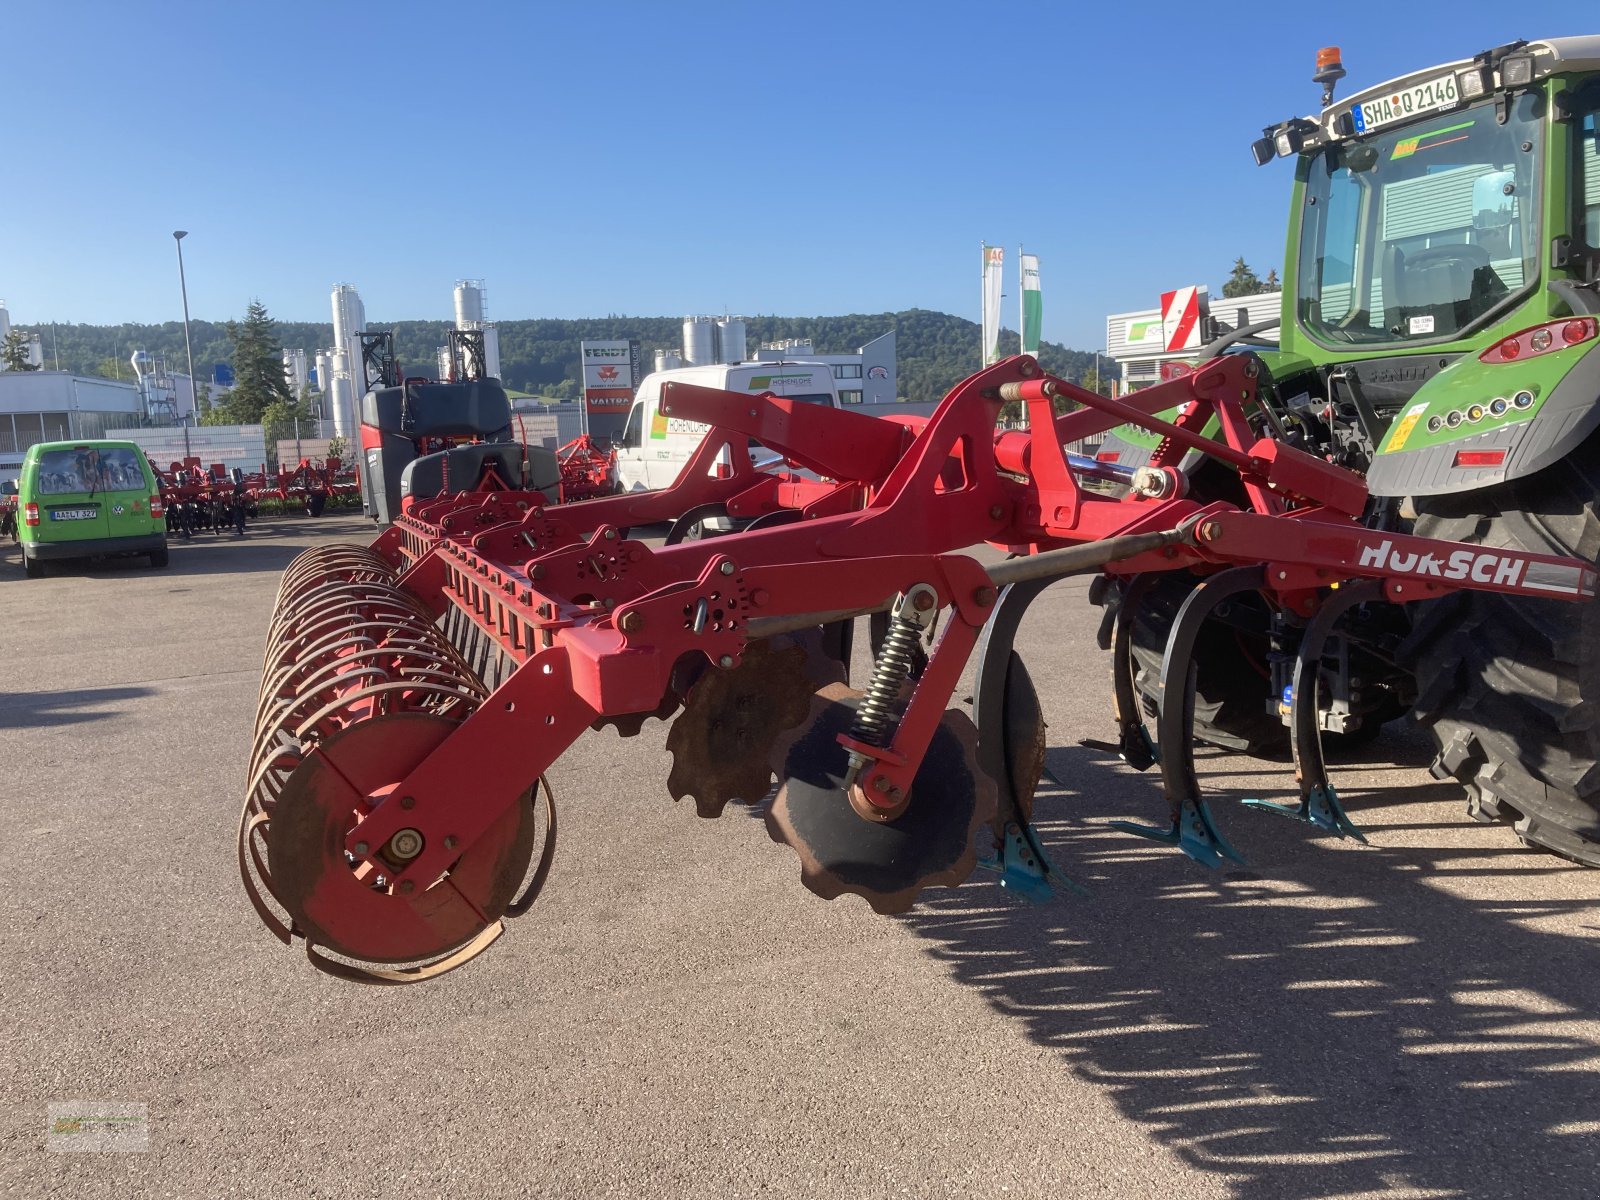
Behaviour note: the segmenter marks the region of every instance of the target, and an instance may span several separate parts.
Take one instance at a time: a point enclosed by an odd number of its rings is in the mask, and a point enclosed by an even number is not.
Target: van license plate
[[[52,520],[81,520],[94,519],[99,515],[97,509],[91,508],[83,508],[79,509],[59,509],[51,511],[50,516]]]

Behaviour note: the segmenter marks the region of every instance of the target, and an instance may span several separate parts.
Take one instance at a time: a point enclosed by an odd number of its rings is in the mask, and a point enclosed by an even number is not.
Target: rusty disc
[[[827,900],[848,892],[863,896],[877,913],[906,912],[926,886],[959,886],[976,868],[975,832],[997,812],[997,787],[976,763],[977,731],[965,714],[950,711],[941,719],[913,783],[908,808],[892,821],[870,821],[857,814],[842,786],[848,768],[847,754],[836,738],[850,729],[862,693],[836,683],[817,692],[812,701],[808,718],[780,750],[782,783],[766,818],[769,835],[796,850],[805,886]]]
[[[424,713],[402,712],[364,721],[328,739],[291,774],[273,810],[266,837],[271,890],[309,944],[350,959],[373,964],[421,963],[445,958],[471,942],[481,948],[517,894],[532,859],[536,830],[532,788],[503,812],[482,836],[470,844],[442,877],[410,896],[390,892],[367,863],[353,869],[343,850],[346,836],[371,810],[371,802],[402,780],[456,728],[456,722]]]
[[[758,802],[769,792],[773,776],[770,763],[772,747],[783,732],[801,723],[808,713],[815,686],[808,673],[812,668],[805,645],[785,637],[748,643],[737,669],[705,671],[692,687],[682,713],[673,724],[665,744],[675,757],[667,785],[675,800],[693,794],[698,816],[717,818],[731,799]]]

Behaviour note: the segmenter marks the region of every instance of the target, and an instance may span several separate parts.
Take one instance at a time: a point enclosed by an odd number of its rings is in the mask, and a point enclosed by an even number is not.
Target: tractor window
[[[1578,141],[1579,169],[1576,174],[1579,181],[1580,226],[1583,243],[1592,248],[1600,247],[1600,126],[1600,119],[1591,111],[1580,124]]]
[[[1447,340],[1484,324],[1537,281],[1542,98],[1530,92],[1514,99],[1507,123],[1498,123],[1492,102],[1329,147],[1308,166],[1300,248],[1298,314],[1306,329],[1325,343],[1390,344]]]

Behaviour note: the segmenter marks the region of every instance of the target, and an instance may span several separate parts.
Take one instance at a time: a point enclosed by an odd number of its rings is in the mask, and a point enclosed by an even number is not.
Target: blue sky
[[[1247,146],[1263,125],[1316,109],[1313,56],[1324,43],[1343,47],[1348,91],[1511,40],[1591,32],[1576,7],[1526,19],[1505,3],[1358,5],[1110,3],[719,3],[346,3],[106,3],[60,0],[9,26],[0,89],[8,136],[0,174],[0,292],[16,322],[158,322],[182,316],[172,230],[182,227],[191,315],[216,321],[240,316],[254,296],[278,319],[328,320],[332,284],[356,283],[373,321],[448,317],[456,279],[484,277],[492,319],[715,313],[810,315],[931,308],[977,319],[980,241],[1007,246],[1007,314],[1014,314],[1016,245],[1042,256],[1045,337],[1085,349],[1101,345],[1105,313],[1153,305],[1160,290],[1196,281],[1218,286],[1239,254],[1263,273],[1282,262],[1289,166],[1253,167]]]

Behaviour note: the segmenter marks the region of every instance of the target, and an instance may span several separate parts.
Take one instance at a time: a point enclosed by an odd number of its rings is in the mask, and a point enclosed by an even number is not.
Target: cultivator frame
[[[1378,597],[1404,603],[1464,586],[1577,600],[1594,595],[1595,575],[1585,562],[1372,531],[1361,524],[1367,493],[1358,476],[1257,433],[1250,419],[1259,364],[1237,355],[1127,400],[1107,399],[1042,373],[1031,357],[1010,358],[958,384],[923,427],[785,401],[669,384],[662,412],[713,426],[671,489],[547,508],[535,494],[464,494],[415,505],[370,547],[309,550],[288,569],[272,629],[240,844],[240,868],[256,908],[281,940],[304,935],[314,963],[342,974],[389,983],[427,977],[476,955],[537,892],[553,849],[553,803],[535,804],[543,774],[587,727],[614,722],[625,733],[685,705],[669,744],[678,758],[671,790],[713,816],[731,799],[760,802],[776,774],[768,831],[797,851],[805,884],[824,896],[859,893],[878,911],[903,911],[925,885],[961,883],[975,864],[974,833],[987,823],[996,847],[986,860],[1007,886],[1040,897],[1060,883],[1031,829],[1032,799],[1045,754],[1038,700],[1011,643],[1024,610],[1046,585],[1065,576],[1106,569],[1133,581],[1113,640],[1120,750],[1133,766],[1161,765],[1167,822],[1127,830],[1172,843],[1205,864],[1238,856],[1216,829],[1193,772],[1193,634],[1226,597],[1251,589],[1312,625],[1293,702],[1299,802],[1279,809],[1333,833],[1354,833],[1323,767],[1316,719],[1318,646],[1342,608]],[[1143,575],[1186,568],[1208,575],[1179,614],[1162,668],[1164,699],[1154,741],[1134,705],[1127,631]],[[1118,475],[1131,490],[1116,498],[1079,482],[1112,469],[1068,456],[1061,446],[1132,420],[1164,437],[1148,466]],[[864,690],[846,688],[817,631],[885,610],[890,617]],[[628,536],[631,528],[708,506],[766,514],[742,534],[654,547]],[[1187,499],[1179,459],[1197,449],[1237,468],[1251,508]],[[974,725],[948,705],[973,650],[979,651]],[[1026,404],[1033,433],[995,433],[995,418],[1009,400]],[[764,472],[749,456],[752,438],[810,476]],[[983,542],[1014,556],[987,568],[961,551]],[[925,664],[917,659],[939,613],[945,616]],[[1216,415],[1224,441],[1197,432]],[[1057,417],[1061,398],[1083,407]],[[1180,406],[1173,423],[1151,415]]]

